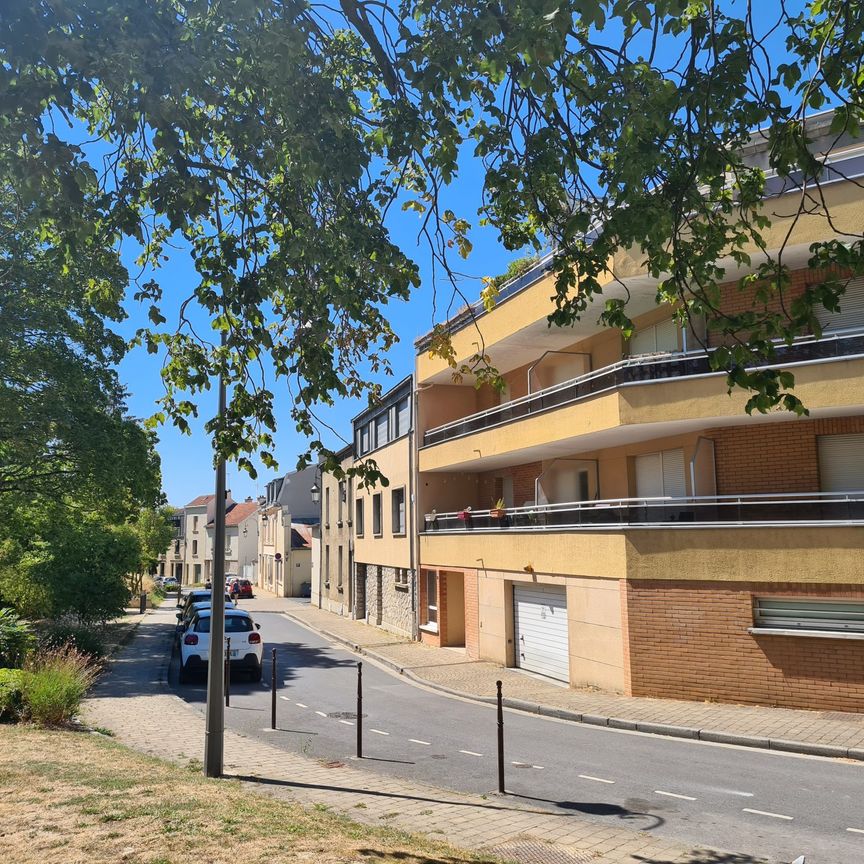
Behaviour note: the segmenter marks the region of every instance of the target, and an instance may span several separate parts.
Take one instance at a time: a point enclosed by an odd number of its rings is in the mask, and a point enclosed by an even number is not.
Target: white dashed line
[[[589,775],[584,775],[580,774],[579,777],[583,779],[604,783],[610,784],[614,784],[615,781],[597,777]]]
[[[732,790],[721,790],[728,794],[744,797],[754,797],[754,793]]]
[[[849,827],[845,829],[848,832],[860,834],[864,834],[864,829],[862,829]]]
[[[326,718],[327,716],[328,715],[324,712],[316,710],[315,713],[320,716]]]
[[[481,757],[484,755],[482,754],[477,752],[464,750],[459,750],[460,753],[477,757]]]
[[[526,766],[530,763],[525,763],[517,761],[512,761],[511,764],[512,765],[517,767],[522,766]]]
[[[786,815],[765,811],[758,810],[747,808],[743,808],[743,812],[775,818],[790,821],[792,821],[794,817]]]
[[[408,738],[409,742],[425,746],[431,746],[431,742],[428,742],[416,739],[409,739]]]
[[[304,708],[308,708],[308,706],[306,704],[297,702],[295,704],[299,707]]]
[[[663,796],[690,801],[698,800],[694,797],[676,793],[669,792],[661,790],[654,790],[654,793]]]
[[[345,725],[354,726],[354,722],[342,719],[340,719],[339,722]]]
[[[388,732],[376,729],[370,729],[369,731],[376,734],[387,736],[391,734]]]
[[[285,701],[291,701],[289,697],[284,696],[280,696],[279,698]]]
[[[545,770],[545,766],[536,765],[532,765],[532,768],[539,770]]]

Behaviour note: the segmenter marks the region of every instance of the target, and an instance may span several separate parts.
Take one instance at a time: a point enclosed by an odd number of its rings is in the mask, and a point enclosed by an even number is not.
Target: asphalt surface
[[[808,864],[864,863],[864,764],[675,739],[570,723],[507,710],[504,715],[506,790],[518,801],[697,845],[707,845],[787,863],[803,853]],[[226,711],[226,725],[279,747],[320,759],[344,761],[354,758],[356,745],[357,655],[277,613],[255,613],[264,641],[264,683],[255,685],[236,676],[231,685],[231,706]],[[363,666],[363,769],[457,791],[485,794],[497,789],[496,708],[452,697],[421,687],[364,659]],[[206,681],[179,687],[173,661],[169,681],[179,696],[204,709]],[[277,731],[270,730],[270,655],[277,648]]]

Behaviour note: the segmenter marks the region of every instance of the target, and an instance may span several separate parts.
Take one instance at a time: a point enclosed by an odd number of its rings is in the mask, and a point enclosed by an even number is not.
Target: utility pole
[[[224,458],[219,454],[216,466],[216,493],[213,560],[213,571],[211,585],[211,616],[206,715],[204,765],[204,774],[208,777],[221,777],[223,772],[224,738],[224,686],[223,651],[225,620],[224,609],[225,553],[226,485],[226,466]],[[226,388],[224,374],[220,374],[218,389],[218,407],[220,420],[224,420],[226,412]],[[223,348],[226,344],[226,334],[223,329],[220,343]]]

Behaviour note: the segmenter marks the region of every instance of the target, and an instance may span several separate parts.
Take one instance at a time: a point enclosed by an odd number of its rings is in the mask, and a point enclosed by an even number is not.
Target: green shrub
[[[0,721],[5,722],[14,721],[19,718],[23,704],[22,695],[22,681],[23,673],[21,669],[0,668]]]
[[[30,656],[25,666],[22,678],[22,693],[25,710],[36,724],[46,726],[55,726],[69,721],[77,714],[82,698],[95,679],[98,669],[91,656],[68,644],[61,647],[37,652]]]
[[[29,623],[23,619],[11,608],[2,608],[0,612],[0,667],[6,667],[17,668],[21,666],[27,654],[35,645],[35,638]]]
[[[55,622],[43,634],[40,640],[40,647],[48,649],[54,649],[69,645],[73,646],[80,652],[98,659],[104,657],[106,652],[102,631],[91,626],[66,622]]]

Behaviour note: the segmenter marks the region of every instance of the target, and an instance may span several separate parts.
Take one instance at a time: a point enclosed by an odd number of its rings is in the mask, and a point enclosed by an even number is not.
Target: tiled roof
[[[231,526],[238,525],[247,518],[257,511],[259,505],[254,501],[249,502],[243,502],[234,504],[226,514],[225,526]]]
[[[300,523],[291,522],[291,547],[296,549],[299,548],[311,548],[312,533],[311,526]]]
[[[186,507],[204,506],[208,504],[212,500],[215,498],[215,495],[201,495],[197,497],[187,504]]]

